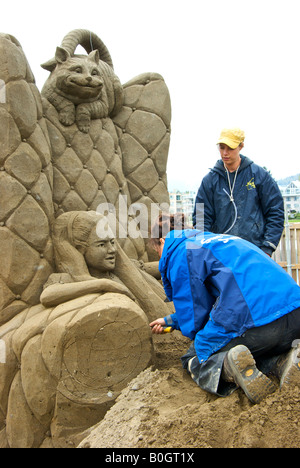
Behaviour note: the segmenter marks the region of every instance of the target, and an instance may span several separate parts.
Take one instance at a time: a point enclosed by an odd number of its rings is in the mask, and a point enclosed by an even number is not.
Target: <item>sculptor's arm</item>
[[[131,293],[128,288],[118,283],[108,279],[96,279],[86,281],[63,284],[58,283],[48,286],[41,295],[40,299],[42,304],[46,307],[54,307],[60,304],[87,294],[98,293],[104,293],[108,292],[124,294],[134,300],[134,297]]]

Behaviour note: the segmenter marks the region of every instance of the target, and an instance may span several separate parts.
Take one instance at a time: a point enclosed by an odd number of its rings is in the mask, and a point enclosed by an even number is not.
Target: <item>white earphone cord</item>
[[[239,168],[240,167],[237,168],[234,179],[233,185],[231,186],[230,178],[229,173],[225,165],[224,165],[227,175],[230,192],[231,193],[230,196],[224,187],[223,190],[227,195],[230,199],[230,200],[233,204],[234,209],[235,211],[235,215],[234,220],[232,224],[229,229],[228,229],[222,234],[227,234],[234,226],[236,222],[237,218],[237,208],[234,200],[233,193],[237,176],[237,175]]]

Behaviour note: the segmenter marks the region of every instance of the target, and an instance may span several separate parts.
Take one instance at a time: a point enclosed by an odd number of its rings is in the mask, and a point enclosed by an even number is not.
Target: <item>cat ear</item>
[[[60,47],[57,47],[55,57],[57,63],[62,63],[66,61],[67,61],[68,58],[71,58],[71,56],[69,52],[65,49]]]
[[[40,66],[44,69],[51,72],[56,68],[57,63],[62,63],[72,56],[68,53],[68,51],[60,47],[57,47],[56,51],[55,58],[54,58],[43,64]]]
[[[99,50],[97,49],[95,50],[90,53],[88,57],[92,60],[98,65],[100,60]]]
[[[46,70],[52,72],[56,67],[57,63],[55,59],[54,58],[50,60],[49,61],[44,63],[45,64],[41,64],[41,67]]]

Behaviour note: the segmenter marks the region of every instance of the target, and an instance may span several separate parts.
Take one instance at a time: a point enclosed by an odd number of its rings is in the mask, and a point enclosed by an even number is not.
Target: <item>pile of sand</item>
[[[201,390],[181,367],[179,358],[188,346],[188,341],[175,333],[170,336],[156,338],[157,358],[156,366],[145,370],[124,389],[114,405],[99,424],[90,430],[90,434],[81,442],[80,447],[105,448],[225,448],[233,447],[300,448],[300,387],[295,387],[282,391],[278,390],[258,405],[252,405],[242,391],[238,390],[226,398],[219,398]]]

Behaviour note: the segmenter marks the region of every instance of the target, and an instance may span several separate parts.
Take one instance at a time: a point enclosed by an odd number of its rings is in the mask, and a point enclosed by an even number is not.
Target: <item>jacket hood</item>
[[[243,171],[246,168],[250,165],[253,164],[253,161],[249,158],[240,154],[241,160],[240,169],[239,167],[239,172]],[[224,162],[220,159],[211,170],[212,171],[216,172],[225,177]]]
[[[193,229],[189,229],[185,230],[176,230],[169,232],[165,240],[162,256],[159,262],[159,270],[161,274],[167,270],[169,260],[174,251],[188,238],[196,236],[201,231]]]

